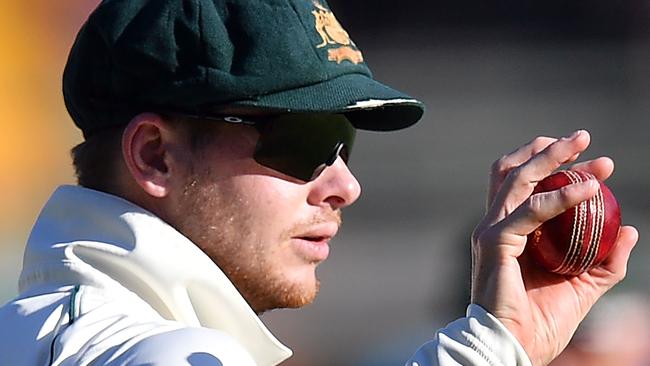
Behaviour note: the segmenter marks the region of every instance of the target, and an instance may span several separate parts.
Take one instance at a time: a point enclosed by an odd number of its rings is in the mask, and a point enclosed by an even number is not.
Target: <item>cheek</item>
[[[243,197],[248,197],[243,203],[247,212],[260,224],[267,223],[262,227],[258,227],[263,230],[272,229],[279,229],[273,226],[285,227],[294,223],[304,216],[307,205],[306,194],[301,186],[278,178],[266,176],[248,176],[243,178],[247,181],[244,184],[238,185],[246,191],[242,192]]]
[[[280,254],[290,236],[291,231],[307,213],[306,195],[302,186],[273,177],[262,175],[244,175],[233,179],[229,195],[237,201],[234,209],[238,211],[239,225],[243,225],[251,236],[249,244],[265,251]]]
[[[249,201],[244,205],[249,219],[247,223],[249,231],[255,238],[251,241],[259,252],[264,252],[264,259],[268,264],[281,265],[288,275],[295,269],[305,270],[313,276],[313,268],[305,268],[305,264],[310,264],[296,247],[297,241],[291,238],[306,231],[313,220],[314,214],[313,207],[307,203],[307,190],[305,185],[297,184],[277,178],[263,176],[258,179],[251,179],[247,185],[253,195],[249,196]]]

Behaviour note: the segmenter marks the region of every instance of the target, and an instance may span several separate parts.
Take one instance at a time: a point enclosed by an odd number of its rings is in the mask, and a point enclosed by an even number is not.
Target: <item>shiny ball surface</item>
[[[620,208],[612,192],[603,182],[599,182],[601,187],[596,195],[546,222],[529,234],[526,249],[540,265],[550,272],[566,275],[577,275],[589,270],[598,265],[606,258],[613,248],[619,233],[621,221]],[[588,173],[568,170],[557,172],[547,177],[538,183],[533,194],[555,190],[569,184],[577,183],[596,178]]]

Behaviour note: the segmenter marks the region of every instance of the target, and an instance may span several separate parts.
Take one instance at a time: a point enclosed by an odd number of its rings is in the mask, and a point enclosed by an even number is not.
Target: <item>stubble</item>
[[[298,308],[313,302],[320,288],[320,282],[316,276],[311,283],[306,284],[300,281],[292,281],[284,272],[281,263],[277,263],[274,259],[288,244],[292,236],[313,224],[335,220],[340,222],[340,215],[338,211],[325,216],[313,217],[305,222],[298,223],[283,231],[275,238],[261,238],[258,233],[249,214],[251,205],[247,198],[226,187],[212,176],[210,170],[199,174],[192,174],[184,189],[182,202],[179,206],[177,226],[181,232],[197,245],[227,276],[257,313],[277,308]],[[310,263],[315,269],[317,263]],[[274,224],[268,221],[267,225]]]

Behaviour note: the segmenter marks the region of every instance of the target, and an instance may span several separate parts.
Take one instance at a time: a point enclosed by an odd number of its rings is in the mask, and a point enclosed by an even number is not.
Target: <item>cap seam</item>
[[[202,54],[201,56],[207,59],[206,45],[204,41],[204,33],[205,29],[201,22],[203,11],[202,3],[198,0],[195,0],[195,4],[197,5],[197,15],[196,19],[197,27],[199,30],[199,41],[201,45],[201,50]],[[206,84],[208,83],[208,74],[204,71],[201,78],[203,83]]]
[[[304,33],[307,37],[307,39],[311,41],[311,36],[310,31],[306,24],[305,24],[304,20],[300,15],[294,1],[289,0],[294,14],[298,19],[303,28]],[[315,48],[313,44],[310,41],[310,48],[311,50],[319,61],[321,65],[325,64],[329,60],[324,59]],[[329,78],[331,75],[327,70],[323,70],[322,65],[320,68],[325,75],[325,78]]]

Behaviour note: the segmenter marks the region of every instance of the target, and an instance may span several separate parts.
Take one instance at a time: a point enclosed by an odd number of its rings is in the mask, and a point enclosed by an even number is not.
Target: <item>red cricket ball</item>
[[[620,213],[620,208],[614,196],[610,190],[603,182],[599,182],[601,187],[596,195],[546,222],[529,234],[527,248],[538,263],[551,272],[566,275],[576,275],[589,270],[602,262],[608,255],[613,248],[619,232],[621,220]],[[588,173],[576,171],[560,171],[547,177],[538,183],[532,194],[555,190],[569,184],[577,183],[596,178]]]

